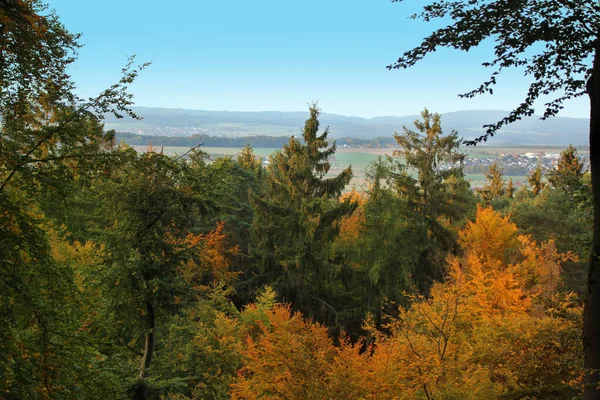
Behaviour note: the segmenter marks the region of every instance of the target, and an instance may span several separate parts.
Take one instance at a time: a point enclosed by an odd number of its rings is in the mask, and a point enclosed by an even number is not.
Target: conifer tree
[[[544,187],[545,185],[542,181],[542,175],[541,166],[538,162],[536,169],[530,172],[527,177],[528,181],[532,188],[532,192],[534,196],[537,196]]]
[[[555,188],[559,188],[564,190],[572,197],[575,191],[581,188],[582,184],[581,180],[585,172],[584,170],[584,166],[579,157],[575,148],[571,144],[569,147],[562,152],[555,170],[548,171],[546,176],[550,184]]]
[[[337,310],[327,299],[335,295],[335,291],[337,268],[331,261],[330,244],[336,235],[341,217],[352,212],[354,205],[350,200],[338,202],[339,196],[352,177],[352,171],[349,166],[337,176],[325,178],[331,166],[329,160],[336,150],[335,144],[328,146],[328,128],[319,134],[319,109],[313,104],[303,130],[303,142],[293,136],[282,149],[271,156],[267,171],[265,197],[252,196],[252,202],[256,217],[253,223],[254,256],[258,265],[256,284],[272,284],[284,302],[291,302],[295,308],[312,317],[317,315],[328,322],[335,321]]]
[[[248,143],[240,152],[237,156],[237,163],[244,169],[248,171],[256,172],[260,169],[262,160],[261,157],[257,157],[254,153],[252,146]]]
[[[515,188],[513,183],[512,178],[509,178],[508,184],[507,184],[505,193],[506,193],[507,198],[512,199],[514,195],[515,191]]]
[[[419,272],[421,281],[442,277],[446,253],[456,243],[448,226],[461,220],[470,206],[474,204],[468,183],[464,178],[462,163],[466,154],[459,152],[460,140],[456,131],[444,136],[441,126],[441,116],[426,109],[421,113],[422,119],[414,122],[417,132],[404,127],[404,133],[394,135],[399,147],[392,155],[402,157],[394,160],[394,168],[400,172],[393,172],[393,184],[398,195],[406,200],[409,208],[421,217],[429,232],[428,250],[421,258]]]
[[[505,191],[505,186],[504,182],[502,178],[502,171],[497,164],[492,164],[489,168],[486,174],[486,184],[483,188],[478,190],[478,192],[481,196],[484,203],[490,203],[491,201],[504,195]]]

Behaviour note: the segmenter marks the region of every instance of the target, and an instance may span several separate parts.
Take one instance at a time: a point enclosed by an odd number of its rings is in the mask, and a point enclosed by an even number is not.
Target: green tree
[[[365,318],[369,315],[377,326],[381,326],[385,321],[385,317],[396,314],[398,305],[407,303],[406,293],[413,292],[416,287],[422,286],[424,277],[419,269],[424,254],[429,250],[427,226],[423,218],[410,207],[407,198],[399,196],[391,179],[394,172],[394,164],[385,159],[379,158],[366,171],[368,189],[360,198],[359,206],[352,215],[343,219],[340,234],[335,243],[336,250],[345,266],[345,270],[352,271],[347,281],[348,301],[344,327],[345,331],[357,339],[361,334]]]
[[[585,173],[584,166],[579,157],[575,148],[571,145],[561,153],[556,169],[547,172],[546,176],[550,184],[555,188],[559,188],[567,192],[570,197],[574,197],[575,192],[582,189],[582,179]]]
[[[428,242],[429,248],[422,256],[421,265],[418,269],[420,276],[419,281],[422,285],[427,279],[443,277],[443,268],[447,251],[454,247],[455,240],[449,226],[464,219],[470,207],[474,206],[473,197],[463,173],[462,165],[465,155],[459,151],[460,141],[455,131],[443,136],[440,114],[431,113],[426,109],[421,113],[422,119],[414,122],[417,132],[404,127],[404,133],[394,135],[400,149],[394,151],[396,172],[394,172],[392,180],[394,189],[400,197],[406,199],[411,210],[421,217],[429,232]]]
[[[92,361],[99,355],[89,341],[91,337],[82,331],[83,308],[72,265],[59,262],[53,248],[60,224],[53,221],[62,211],[59,201],[73,195],[74,181],[103,171],[103,162],[120,156],[113,146],[112,133],[103,131],[100,121],[102,113],[130,114],[131,96],[126,89],[140,71],[128,64],[120,81],[95,98],[83,100],[73,94],[74,85],[66,70],[75,59],[78,36],[68,32],[54,13],[38,0],[0,1],[0,207],[2,211],[0,221],[0,317],[4,322],[0,338],[0,390],[6,398],[112,397],[123,387],[115,381],[110,384],[101,381],[111,374],[89,372],[88,366],[102,364]]]
[[[159,322],[180,309],[185,299],[189,297],[189,287],[179,271],[185,262],[193,261],[194,240],[191,234],[201,213],[200,206],[195,196],[194,181],[191,177],[189,165],[185,161],[150,152],[138,156],[132,149],[131,161],[114,172],[110,179],[98,188],[109,224],[104,228],[103,241],[106,245],[104,263],[107,267],[103,272],[104,296],[115,319],[112,324],[123,328],[118,334],[137,347],[136,338],[143,338],[140,354],[139,380],[136,384],[137,398],[147,398],[149,385],[147,381],[155,351]]]
[[[328,144],[328,128],[319,133],[319,110],[313,104],[303,130],[303,142],[293,137],[282,149],[271,156],[266,178],[266,187],[261,198],[255,193],[251,198],[255,214],[252,232],[253,250],[257,265],[255,288],[266,283],[272,285],[284,302],[290,302],[297,309],[312,317],[316,317],[331,324],[335,323],[337,311],[328,300],[335,296],[335,286],[339,284],[335,277],[339,275],[339,268],[331,260],[331,244],[337,233],[338,221],[353,210],[354,204],[349,201],[338,202],[341,192],[351,179],[352,173],[350,166],[335,177],[325,178],[330,168],[329,158],[335,153],[336,147]]]
[[[482,65],[493,69],[490,78],[474,89],[461,96],[469,98],[479,94],[491,94],[501,72],[511,67],[518,68],[532,78],[525,99],[503,119],[487,126],[487,134],[473,140],[472,144],[485,140],[506,124],[534,114],[534,103],[541,98],[545,99],[543,118],[554,116],[561,110],[564,102],[572,98],[588,95],[590,99],[590,166],[591,170],[594,214],[594,236],[591,247],[586,302],[584,310],[584,329],[583,340],[587,373],[585,395],[586,400],[600,399],[600,390],[596,390],[600,381],[600,141],[600,20],[600,6],[598,2],[582,0],[543,1],[461,0],[444,1],[440,0],[426,5],[421,12],[411,17],[428,21],[442,19],[444,25],[430,34],[416,47],[405,52],[390,68],[407,68],[414,65],[428,54],[444,47],[467,51],[483,43],[494,42],[493,57]]]
[[[503,178],[502,171],[497,164],[492,164],[489,168],[486,174],[486,183],[484,187],[477,190],[481,197],[484,203],[489,203],[493,200],[502,196],[503,196],[506,190],[505,185]]]
[[[261,169],[262,158],[255,156],[252,146],[248,143],[240,152],[237,157],[237,163],[244,169],[250,171],[257,172]]]
[[[583,294],[585,285],[585,260],[591,240],[591,222],[589,218],[589,211],[581,207],[573,207],[573,202],[565,191],[559,190],[545,190],[535,197],[515,199],[507,211],[521,232],[532,235],[535,240],[540,243],[551,239],[555,241],[558,251],[565,253],[571,251],[579,257],[580,261],[571,261],[565,262],[562,272],[562,277],[565,284],[565,289],[574,291]]]
[[[531,186],[533,195],[536,196],[541,192],[545,185],[542,181],[542,174],[541,165],[538,163],[537,167],[528,174],[527,178],[528,182]]]

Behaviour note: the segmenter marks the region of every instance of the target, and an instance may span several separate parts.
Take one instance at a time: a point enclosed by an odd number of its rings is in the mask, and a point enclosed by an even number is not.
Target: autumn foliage
[[[307,321],[298,313],[292,313],[288,306],[275,306],[268,314],[268,320],[259,323],[260,334],[248,337],[242,353],[246,360],[230,390],[234,399],[496,399],[524,398],[544,399],[578,395],[581,373],[580,346],[581,312],[571,295],[558,295],[560,263],[574,257],[569,254],[558,254],[552,242],[538,244],[526,236],[518,235],[515,225],[490,208],[478,208],[476,220],[468,224],[460,233],[464,256],[449,258],[447,279],[433,285],[428,296],[412,295],[409,307],[399,309],[398,317],[390,318],[385,334],[366,324],[371,338],[370,344],[352,344],[343,340],[336,346],[323,326]]]

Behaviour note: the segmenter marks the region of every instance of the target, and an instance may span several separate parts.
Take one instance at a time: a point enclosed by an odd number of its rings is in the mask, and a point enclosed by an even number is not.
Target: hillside
[[[269,111],[259,112],[211,111],[180,109],[138,107],[134,109],[143,120],[139,121],[128,119],[118,120],[107,115],[106,127],[121,132],[128,132],[146,135],[183,137],[202,134],[216,136],[240,137],[245,136],[285,136],[298,135],[307,116],[307,112],[283,112]],[[544,122],[535,116],[515,123],[503,130],[489,142],[494,145],[585,145],[588,141],[588,120],[584,118],[574,118],[558,117]],[[410,127],[417,116],[413,115],[398,117],[393,116],[377,117],[369,119],[322,113],[322,126],[329,126],[332,138],[348,137],[366,139],[378,137],[389,137],[402,130],[403,124]],[[482,126],[496,121],[506,115],[507,111],[489,110],[451,112],[443,114],[442,121],[445,132],[455,128],[464,139],[472,138],[485,132]]]

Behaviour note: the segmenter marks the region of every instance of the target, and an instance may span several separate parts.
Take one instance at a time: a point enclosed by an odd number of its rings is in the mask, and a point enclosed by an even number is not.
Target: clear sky
[[[466,53],[449,50],[439,51],[411,69],[389,71],[385,68],[437,26],[407,19],[424,1],[418,0],[392,3],[388,0],[309,0],[297,1],[275,0],[183,0],[169,1],[143,0],[48,0],[70,32],[82,32],[80,58],[71,70],[81,95],[93,95],[117,80],[128,55],[136,54],[139,62],[152,61],[151,65],[132,87],[137,105],[159,107],[241,111],[305,111],[307,102],[318,101],[324,112],[365,117],[416,114],[426,107],[436,112],[478,109],[513,109],[525,95],[528,81],[517,72],[502,76],[493,96],[481,96],[474,99],[458,99],[457,94],[472,89],[488,77],[489,71],[480,65],[491,55],[491,45]],[[589,106],[586,97],[568,102],[561,115],[571,117],[589,117]]]

